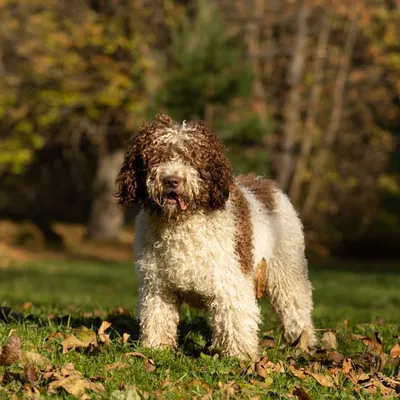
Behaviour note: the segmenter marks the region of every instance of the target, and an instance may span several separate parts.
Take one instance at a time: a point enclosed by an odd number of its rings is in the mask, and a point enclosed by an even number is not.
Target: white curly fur
[[[304,255],[304,240],[301,223],[287,196],[276,189],[276,205],[273,211],[266,209],[248,188],[240,186],[242,192],[249,203],[253,228],[253,251],[254,266],[250,273],[243,272],[235,250],[235,233],[237,228],[233,202],[229,199],[224,210],[200,210],[180,219],[169,221],[142,210],[137,218],[134,245],[136,269],[140,284],[138,306],[142,338],[145,345],[151,347],[177,347],[177,328],[179,320],[180,294],[193,293],[201,297],[209,312],[213,338],[213,346],[220,348],[225,355],[243,358],[257,358],[260,311],[255,295],[254,283],[257,267],[263,257],[267,262],[266,290],[272,307],[280,322],[286,341],[293,342],[305,331],[311,346],[316,342],[311,318],[312,306],[312,288],[308,279],[307,264]],[[179,171],[193,177],[189,168]]]

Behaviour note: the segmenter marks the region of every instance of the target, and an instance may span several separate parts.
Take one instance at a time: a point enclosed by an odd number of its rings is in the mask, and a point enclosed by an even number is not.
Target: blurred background
[[[0,253],[21,257],[22,247],[65,249],[92,245],[92,254],[99,251],[99,244],[122,243],[130,254],[132,220],[138,209],[124,210],[118,207],[113,197],[115,179],[123,160],[124,143],[143,120],[152,118],[157,112],[167,112],[176,120],[203,119],[216,130],[229,148],[228,154],[237,173],[254,172],[277,180],[281,188],[291,197],[305,224],[309,252],[320,257],[377,258],[395,258],[400,256],[400,100],[400,0],[130,0],[0,0]],[[113,258],[120,256],[110,247]]]

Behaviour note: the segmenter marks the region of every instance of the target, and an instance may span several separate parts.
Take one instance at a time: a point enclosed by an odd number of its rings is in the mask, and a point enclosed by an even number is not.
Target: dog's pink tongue
[[[182,210],[186,210],[187,208],[187,206],[185,202],[182,198],[178,198],[179,205],[181,209]]]

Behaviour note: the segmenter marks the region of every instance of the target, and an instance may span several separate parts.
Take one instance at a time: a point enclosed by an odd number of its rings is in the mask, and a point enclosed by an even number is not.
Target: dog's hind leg
[[[285,341],[289,343],[295,342],[304,331],[309,346],[315,346],[316,340],[311,315],[313,307],[312,298],[312,288],[307,276],[307,272],[306,261],[300,257],[296,260],[278,254],[268,263],[267,282],[267,291],[272,309],[276,314],[283,331]]]
[[[296,212],[287,197],[281,193],[279,197],[278,209],[275,214],[275,229],[277,241],[273,257],[268,261],[266,288],[272,308],[276,313],[283,331],[285,340],[290,343],[296,341],[303,332],[308,339],[308,346],[315,346],[316,339],[311,315],[313,307],[312,294],[312,287],[308,277],[307,262],[304,255],[304,237],[301,223]]]

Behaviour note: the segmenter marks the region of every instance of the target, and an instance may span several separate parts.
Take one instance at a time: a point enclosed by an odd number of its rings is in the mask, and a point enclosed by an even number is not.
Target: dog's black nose
[[[181,178],[175,175],[172,175],[165,177],[164,182],[165,180],[166,185],[171,188],[177,188],[181,180]]]

